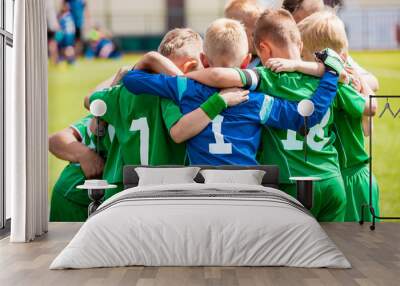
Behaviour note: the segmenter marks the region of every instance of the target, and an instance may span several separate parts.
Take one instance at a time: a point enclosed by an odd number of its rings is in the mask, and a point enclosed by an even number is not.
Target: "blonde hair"
[[[245,25],[250,22],[254,21],[255,22],[261,14],[262,12],[261,8],[258,6],[257,1],[253,0],[231,0],[226,4],[224,11],[224,17],[237,20],[241,22]]]
[[[177,28],[170,31],[165,35],[160,44],[158,48],[158,52],[162,54],[163,56],[171,58],[172,57],[180,57],[185,56],[189,58],[198,59],[200,58],[200,54],[202,50],[202,46],[203,42],[201,36],[196,32],[191,29],[187,28]]]
[[[301,38],[300,33],[296,24],[291,14],[287,11],[283,9],[266,9],[259,18],[256,24],[256,28],[254,34],[254,39],[256,48],[259,48],[260,42],[267,40],[272,41],[276,46],[287,47],[291,44],[295,44],[301,47]]]
[[[304,52],[313,53],[329,47],[340,54],[348,51],[348,41],[344,24],[340,18],[331,11],[323,11],[314,14],[301,21],[298,25],[302,39]]]
[[[204,52],[209,61],[213,63],[220,62],[225,59],[225,66],[235,67],[239,67],[245,57],[248,53],[248,39],[244,27],[239,21],[231,19],[222,18],[216,20],[210,24],[206,31],[204,43]]]
[[[226,4],[224,11],[224,17],[240,21],[244,25],[247,36],[248,37],[249,51],[255,55],[256,51],[254,47],[254,43],[253,36],[255,28],[255,24],[262,12],[261,8],[258,4],[256,0],[231,0]]]

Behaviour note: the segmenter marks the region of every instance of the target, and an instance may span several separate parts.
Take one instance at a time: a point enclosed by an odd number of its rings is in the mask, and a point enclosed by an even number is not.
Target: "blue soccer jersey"
[[[67,2],[69,3],[70,7],[70,8],[74,22],[77,28],[81,29],[83,27],[84,21],[84,10],[86,5],[85,0],[68,0]]]
[[[303,119],[297,112],[297,102],[291,102],[273,97],[260,93],[253,92],[249,94],[249,100],[226,110],[219,114],[201,133],[187,141],[187,150],[191,164],[208,165],[257,165],[256,156],[261,139],[261,127],[267,125],[276,128],[298,130],[303,126]],[[183,114],[187,114],[197,108],[218,90],[204,85],[185,77],[176,77],[159,74],[151,74],[141,71],[131,71],[124,77],[123,82],[126,88],[135,95],[144,93],[172,99],[179,105]],[[312,100],[315,106],[315,112],[309,119],[310,127],[320,122],[336,95],[338,76],[327,71],[322,78],[319,86],[315,92]]]
[[[59,45],[63,48],[67,47],[72,46],[75,44],[75,34],[76,30],[72,15],[70,12],[66,12],[60,17],[59,21],[63,37],[60,40]]]

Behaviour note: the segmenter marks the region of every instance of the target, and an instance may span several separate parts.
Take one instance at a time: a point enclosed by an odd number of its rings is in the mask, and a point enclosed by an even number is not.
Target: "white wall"
[[[93,23],[98,24],[111,30],[116,35],[147,34],[161,34],[165,32],[166,17],[165,10],[166,12],[165,1],[166,0],[96,0],[88,3],[89,12]]]
[[[400,4],[399,7],[387,8],[384,7],[380,8],[361,8],[349,7],[341,11],[340,15],[345,24],[349,40],[350,49],[395,49],[399,48],[396,37],[396,31],[397,25],[400,25]]]

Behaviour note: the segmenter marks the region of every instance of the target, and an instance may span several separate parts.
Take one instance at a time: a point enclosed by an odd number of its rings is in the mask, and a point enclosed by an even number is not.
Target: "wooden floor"
[[[273,285],[380,285],[388,286],[395,285],[400,285],[400,223],[380,223],[374,232],[369,230],[368,225],[360,226],[354,223],[339,223],[323,224],[324,228],[351,262],[353,267],[349,270],[327,269],[310,269],[279,267],[139,267],[109,268],[82,270],[48,270],[49,264],[68,242],[80,227],[80,223],[51,223],[49,233],[41,238],[29,244],[10,244],[7,238],[0,241],[0,286],[35,285],[66,285],[70,286],[81,285],[138,285],[142,286],[159,285],[173,286],[186,285],[223,285],[232,286],[237,285],[250,286]]]

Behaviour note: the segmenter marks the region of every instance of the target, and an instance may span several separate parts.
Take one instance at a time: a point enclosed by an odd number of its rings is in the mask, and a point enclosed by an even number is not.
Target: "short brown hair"
[[[325,48],[330,48],[339,53],[347,52],[348,48],[348,41],[344,24],[340,18],[332,11],[326,11],[315,13],[301,21],[298,25],[304,45],[305,52],[313,53],[321,50]]]
[[[256,27],[254,35],[254,39],[256,48],[258,48],[261,42],[267,39],[271,41],[278,46],[286,47],[292,43],[301,46],[301,38],[300,33],[296,24],[293,18],[289,12],[283,9],[266,9],[261,15],[256,23]]]
[[[164,37],[158,48],[158,52],[166,57],[177,56],[185,56],[196,59],[199,58],[200,53],[202,49],[202,39],[200,35],[196,32],[191,29],[187,28],[177,28],[168,32]]]

